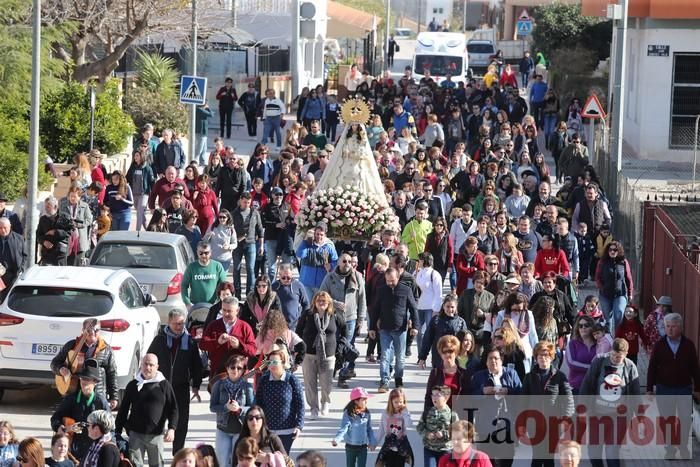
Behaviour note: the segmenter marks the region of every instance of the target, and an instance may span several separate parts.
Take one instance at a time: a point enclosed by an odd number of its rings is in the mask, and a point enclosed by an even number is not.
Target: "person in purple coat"
[[[575,322],[571,338],[566,348],[565,357],[569,368],[568,379],[574,394],[578,394],[580,388],[585,375],[592,361],[596,355],[596,340],[594,339],[592,330],[595,323],[591,317],[587,316],[580,316]]]

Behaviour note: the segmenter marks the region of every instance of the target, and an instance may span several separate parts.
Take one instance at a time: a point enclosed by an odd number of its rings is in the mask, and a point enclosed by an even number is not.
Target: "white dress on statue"
[[[367,194],[375,194],[382,204],[389,206],[384,193],[384,189],[372,151],[366,136],[366,132],[362,130],[362,140],[358,140],[357,131],[348,138],[346,129],[340,138],[317,186],[314,191],[324,190],[337,187],[352,186]]]

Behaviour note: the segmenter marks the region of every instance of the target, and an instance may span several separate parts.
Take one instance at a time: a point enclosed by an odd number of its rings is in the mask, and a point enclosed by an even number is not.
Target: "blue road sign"
[[[180,89],[180,102],[184,104],[190,104],[203,105],[206,101],[207,78],[187,75],[183,75],[181,78]]]
[[[533,24],[531,19],[519,19],[517,23],[517,35],[522,36],[526,36],[531,34],[533,29]]]

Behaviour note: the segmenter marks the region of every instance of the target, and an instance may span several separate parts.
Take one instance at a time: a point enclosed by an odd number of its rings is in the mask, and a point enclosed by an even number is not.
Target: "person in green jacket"
[[[414,260],[418,260],[418,254],[424,251],[428,234],[432,231],[433,225],[427,218],[428,214],[428,204],[424,201],[420,201],[416,204],[415,211],[415,216],[411,221],[407,223],[403,230],[400,241],[408,246],[410,259]]]
[[[209,303],[213,304],[217,298],[216,291],[219,284],[226,281],[226,272],[221,264],[217,261],[211,259],[211,246],[205,241],[201,241],[197,247],[198,260],[193,262],[188,265],[184,273],[181,286],[181,296],[189,310],[193,304],[200,303]]]

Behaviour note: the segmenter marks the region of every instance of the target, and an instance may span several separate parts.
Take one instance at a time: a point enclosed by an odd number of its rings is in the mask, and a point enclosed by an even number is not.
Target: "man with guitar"
[[[77,390],[78,382],[77,373],[82,370],[84,360],[93,359],[97,362],[100,377],[96,387],[96,392],[109,400],[109,408],[116,409],[118,402],[118,387],[116,363],[112,350],[109,344],[99,336],[100,328],[99,321],[94,318],[87,318],[83,323],[81,335],[74,339],[69,340],[51,362],[51,369],[55,375],[55,380],[58,391],[63,395]]]
[[[93,443],[87,432],[87,419],[89,414],[96,410],[109,410],[109,404],[103,395],[99,394],[96,390],[96,386],[101,380],[98,362],[94,359],[87,359],[84,364],[82,371],[77,374],[79,381],[79,389],[69,393],[65,396],[51,418],[51,426],[54,431],[67,434],[70,440],[70,452],[75,458],[80,459],[84,457]]]

